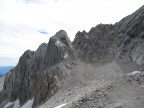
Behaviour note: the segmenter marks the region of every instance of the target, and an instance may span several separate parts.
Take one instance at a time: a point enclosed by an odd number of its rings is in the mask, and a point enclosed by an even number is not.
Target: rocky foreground
[[[142,7],[132,14],[124,18],[120,21],[113,25],[103,24],[98,25],[92,28],[88,33],[85,31],[77,33],[73,42],[71,42],[67,34],[64,30],[61,30],[51,37],[48,43],[42,43],[36,51],[32,51],[28,50],[20,57],[19,62],[16,67],[11,70],[2,80],[2,82],[4,78],[4,84],[0,83],[3,87],[0,93],[0,108],[39,108],[60,108],[60,106],[66,108],[137,108],[144,108],[144,74],[143,72],[144,58],[144,7],[143,5]]]

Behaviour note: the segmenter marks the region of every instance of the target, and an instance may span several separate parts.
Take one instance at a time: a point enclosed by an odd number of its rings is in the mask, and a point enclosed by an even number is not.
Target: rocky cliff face
[[[117,27],[117,34],[116,34],[118,39],[117,40],[117,46],[119,49],[119,56],[122,60],[124,62],[134,61],[135,62],[139,65],[143,65],[144,64],[143,62],[144,56],[143,58],[144,49],[143,51],[144,47],[144,38],[143,40],[144,32],[144,28],[143,30],[144,24],[144,6],[142,6],[142,7],[132,14],[126,17],[119,22],[114,25]]]
[[[115,28],[113,25],[105,25],[101,24],[94,27],[87,33],[85,31],[77,33],[75,38],[73,42],[73,45],[77,53],[82,61],[91,62],[103,62],[110,61],[112,60],[114,56],[115,38],[114,36]]]
[[[16,67],[7,74],[5,80],[4,84],[3,89],[0,93],[0,103],[5,103],[9,101],[12,102],[19,99],[20,105],[22,105],[30,99],[34,99],[33,107],[37,107],[48,99],[52,97],[59,89],[65,81],[66,81],[71,77],[71,73],[74,67],[80,64],[74,64],[78,61],[89,63],[106,63],[111,61],[116,60],[120,62],[125,65],[130,62],[132,62],[141,66],[141,68],[144,63],[144,39],[143,41],[144,35],[144,6],[132,14],[126,17],[119,22],[113,25],[103,24],[98,25],[92,28],[88,33],[85,31],[77,33],[75,38],[73,42],[71,43],[68,37],[66,32],[62,30],[56,33],[55,36],[51,37],[48,44],[44,43],[40,45],[40,46],[35,52],[33,51],[27,50],[22,56],[19,60],[19,62]],[[78,73],[80,71],[74,70]]]
[[[100,24],[93,28],[87,33],[85,31],[77,33],[75,38],[73,42],[73,45],[77,53],[82,60],[92,62],[104,62],[113,60],[113,58],[117,58],[118,59],[124,63],[129,63],[127,62],[133,61],[139,65],[143,65],[144,63],[144,56],[143,58],[144,50],[144,38],[143,40],[144,34],[144,29],[143,31],[144,23],[144,6],[142,6],[142,7],[132,14],[126,17],[119,22],[118,22],[114,25],[106,25]]]
[[[70,71],[74,64],[73,60],[77,59],[76,58],[76,55],[74,50],[68,37],[66,32],[62,30],[58,32],[57,32],[55,36],[51,37],[48,44],[43,43],[40,46],[35,52],[33,51],[27,50],[22,56],[19,60],[19,62],[15,68],[10,72],[7,74],[3,88],[2,94],[6,94],[4,100],[7,99],[10,101],[14,101],[18,99],[19,99],[20,103],[20,105],[22,105],[28,100],[34,98],[34,102],[33,106],[35,107],[48,98],[49,98],[55,94],[61,86],[64,81],[69,78]],[[3,100],[2,98],[1,101]]]

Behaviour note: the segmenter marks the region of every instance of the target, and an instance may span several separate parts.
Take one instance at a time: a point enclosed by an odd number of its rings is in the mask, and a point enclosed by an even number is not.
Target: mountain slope
[[[85,31],[81,32],[79,32],[77,33],[75,38],[73,42],[73,45],[75,49],[77,52],[77,53],[81,59],[81,60],[89,62],[104,62],[112,60],[114,55],[113,51],[114,43],[114,35],[115,27],[112,25],[107,25],[109,24],[105,25],[101,24],[93,28],[87,33]]]
[[[144,40],[143,41],[144,31],[143,29],[144,25],[144,6],[143,6],[134,13],[126,17],[119,22],[115,24],[118,29],[117,33],[118,39],[116,40],[118,40],[117,44],[119,48],[119,56],[124,62],[128,62],[132,60],[133,61],[139,65],[143,65],[143,57],[144,59],[143,55],[144,51],[143,53],[143,46],[144,48],[143,44]]]
[[[20,57],[18,65],[6,75],[3,88],[0,94],[0,107],[9,106],[14,106],[18,102],[19,105],[22,106],[26,103],[33,102],[31,103],[33,108],[39,107],[44,108],[52,108],[58,105],[66,103],[65,108],[85,108],[89,107],[106,108],[118,108],[122,107],[127,108],[132,108],[132,102],[136,103],[134,107],[142,108],[143,104],[142,102],[144,98],[139,95],[143,93],[143,73],[138,72],[138,73],[130,75],[126,73],[137,71],[143,71],[144,57],[143,58],[144,52],[144,43],[143,36],[144,32],[143,28],[144,24],[143,22],[144,18],[144,6],[143,6],[132,14],[126,17],[119,22],[113,25],[103,24],[98,25],[92,28],[88,33],[84,31],[82,32],[78,32],[73,42],[71,43],[68,37],[66,32],[62,30],[58,32],[53,36],[49,40],[48,44],[44,43],[40,45],[36,52],[28,50]],[[126,102],[122,101],[124,98]],[[109,89],[112,90],[109,93]]]
[[[55,36],[51,37],[48,44],[42,44],[35,52],[33,51],[27,50],[21,57],[18,64],[13,70],[9,72],[5,79],[5,82],[1,94],[6,95],[0,97],[2,101],[1,102],[6,99],[9,101],[14,101],[18,99],[19,99],[20,105],[22,105],[30,99],[34,98],[34,103],[33,105],[34,107],[42,103],[45,99],[49,98],[55,94],[58,90],[58,89],[64,81],[64,80],[68,79],[68,75],[73,65],[73,60],[76,59],[76,56],[70,41],[65,31],[61,30]]]

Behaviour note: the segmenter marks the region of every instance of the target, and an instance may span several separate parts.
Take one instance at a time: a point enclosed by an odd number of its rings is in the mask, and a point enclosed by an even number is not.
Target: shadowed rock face
[[[73,42],[73,45],[75,49],[81,60],[89,62],[104,62],[112,60],[112,59],[114,55],[114,37],[115,27],[112,25],[106,25],[100,24],[93,28],[87,33],[85,31],[81,32],[79,32],[77,33],[75,38]]]
[[[57,32],[55,36],[51,37],[49,41],[46,54],[45,59],[43,64],[47,64],[46,68],[47,67],[50,67],[56,64],[61,62],[62,60],[69,59],[76,59],[76,54],[71,43],[70,39],[68,37],[66,32],[64,31],[60,31],[58,32]]]
[[[13,70],[14,71],[9,72],[6,77],[3,90],[1,93],[5,92],[7,95],[5,99],[9,99],[9,101],[14,101],[19,98],[21,106],[24,103],[28,100],[33,98],[34,96],[34,106],[38,105],[39,104],[46,99],[49,98],[55,94],[64,81],[68,78],[70,69],[73,65],[72,62],[75,58],[76,60],[76,55],[74,51],[70,41],[65,31],[61,30],[62,31],[57,32],[55,36],[51,37],[48,44],[43,43],[40,46],[35,52],[33,51],[28,50],[24,53],[20,59],[18,64],[17,65]]]
[[[75,38],[73,42],[73,45],[77,53],[81,59],[81,60],[91,62],[104,62],[113,60],[113,58],[117,58],[124,63],[129,63],[127,62],[133,61],[139,65],[143,65],[144,63],[144,39],[144,6],[142,6],[142,7],[132,14],[126,17],[119,22],[114,25],[106,25],[100,24],[93,28],[87,33],[85,31],[77,33]]]
[[[119,57],[124,63],[127,62],[133,61],[139,65],[143,65],[144,63],[144,55],[143,57],[144,51],[144,38],[143,40],[144,34],[144,28],[143,30],[144,24],[144,6],[142,6],[142,7],[132,14],[126,17],[119,22],[114,25],[117,27],[117,32],[116,34],[118,39],[117,40],[117,44],[116,42],[119,52]]]
[[[77,33],[73,43],[71,43],[68,37],[66,32],[62,30],[58,32],[52,37],[50,39],[48,44],[44,43],[40,45],[36,52],[28,50],[20,57],[19,62],[16,67],[7,74],[5,80],[4,84],[3,89],[0,93],[0,103],[4,103],[5,100],[10,101],[14,101],[17,99],[19,99],[21,106],[30,99],[34,98],[34,102],[33,107],[36,107],[44,102],[55,94],[66,80],[68,80],[75,65],[75,62],[79,60],[80,61],[98,63],[106,63],[111,61],[115,59],[124,64],[126,64],[130,62],[134,62],[140,66],[144,64],[144,28],[143,30],[144,24],[144,6],[143,6],[134,13],[126,17],[119,22],[114,25],[102,24],[96,26],[91,29],[88,33],[84,31]]]

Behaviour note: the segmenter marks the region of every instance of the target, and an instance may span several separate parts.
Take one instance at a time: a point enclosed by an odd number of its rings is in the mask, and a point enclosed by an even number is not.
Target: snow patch
[[[63,46],[63,45],[58,39],[55,44],[58,46]]]
[[[19,103],[19,99],[17,99],[14,103],[14,107],[12,108],[19,108],[20,107]]]
[[[9,102],[3,107],[6,108],[13,104],[13,102]]]
[[[61,108],[65,106],[66,104],[67,103],[60,105],[54,108]]]
[[[8,102],[4,107],[5,108],[9,107],[10,105],[14,104],[13,108],[19,108],[20,107],[19,103],[19,99],[15,100],[17,101],[12,102]]]
[[[34,97],[32,100],[28,100],[27,103],[26,103],[20,108],[32,108],[33,103],[34,101]]]
[[[126,74],[129,75],[141,74],[141,72],[139,71],[134,71],[131,73]]]
[[[15,100],[17,101],[11,102],[9,102],[3,107],[6,108],[13,104],[14,105],[13,108],[20,108],[19,101],[19,99]],[[32,100],[28,100],[28,102],[24,104],[21,108],[32,108],[33,103],[34,101],[34,97]]]

